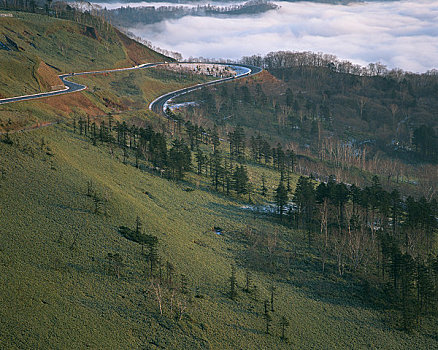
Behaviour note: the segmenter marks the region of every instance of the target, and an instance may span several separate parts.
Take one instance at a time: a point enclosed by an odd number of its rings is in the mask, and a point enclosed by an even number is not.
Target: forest
[[[418,74],[389,69],[378,63],[363,67],[339,60],[334,56],[305,52],[279,52],[270,54],[263,58],[258,56],[244,58],[241,62],[264,67],[267,71],[258,78],[248,81],[236,82],[203,90],[178,98],[173,102],[195,101],[200,106],[187,108],[184,112],[189,120],[211,126],[215,124],[225,132],[231,127],[242,126],[250,137],[260,135],[271,144],[281,143],[286,149],[293,150],[297,156],[299,172],[326,181],[331,174],[336,175],[337,180],[364,186],[371,182],[367,173],[378,174],[385,187],[391,184],[404,186],[406,193],[413,195],[421,194],[430,199],[436,195],[436,170],[438,144],[436,111],[437,107],[438,76],[436,71]]]
[[[209,5],[199,5],[195,7],[179,6],[163,6],[157,7],[153,6],[145,7],[123,7],[111,10],[102,10],[105,16],[111,19],[112,23],[124,27],[130,27],[139,24],[150,24],[172,19],[177,19],[186,16],[231,16],[255,14],[277,9],[279,6],[266,0],[251,0],[239,5],[221,6]]]

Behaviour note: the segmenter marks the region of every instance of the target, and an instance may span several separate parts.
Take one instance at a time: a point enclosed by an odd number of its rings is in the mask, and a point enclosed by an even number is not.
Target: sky
[[[188,16],[183,18],[150,25],[129,28],[134,34],[152,42],[155,46],[182,53],[185,58],[192,57],[224,58],[237,59],[255,54],[264,55],[269,52],[282,50],[324,52],[363,65],[373,62],[380,62],[391,68],[399,68],[413,72],[423,72],[438,67],[438,0],[405,1],[357,3],[348,5],[334,5],[306,2],[291,3],[283,2],[275,2],[282,8],[259,15],[222,18]]]

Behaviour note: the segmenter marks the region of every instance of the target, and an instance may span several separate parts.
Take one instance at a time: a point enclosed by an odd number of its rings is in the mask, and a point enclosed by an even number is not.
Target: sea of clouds
[[[368,2],[345,5],[335,5],[307,2],[290,3],[286,2],[276,2],[282,8],[258,15],[219,18],[189,16],[179,19],[128,29],[135,34],[150,41],[155,45],[162,48],[180,52],[186,57],[230,58],[235,59],[255,54],[265,54],[272,51],[284,50],[320,52],[334,54],[340,58],[364,65],[373,62],[380,62],[391,68],[397,67],[414,72],[422,72],[438,67],[438,0]]]

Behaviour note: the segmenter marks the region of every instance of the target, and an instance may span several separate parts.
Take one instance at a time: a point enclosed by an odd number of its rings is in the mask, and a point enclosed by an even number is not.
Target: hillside
[[[297,163],[302,174],[327,181],[330,175],[335,175],[337,180],[362,186],[369,184],[373,175],[378,175],[384,187],[398,190],[404,194],[432,199],[438,191],[436,178],[438,157],[438,125],[436,116],[438,77],[434,71],[422,74],[413,74],[397,70],[389,71],[382,67],[371,64],[367,67],[357,67],[348,62],[340,62],[328,55],[308,53],[277,52],[262,58],[257,56],[244,59],[244,63],[267,66],[262,74],[246,79],[194,92],[175,99],[174,103],[193,102],[197,104],[196,108],[190,108],[180,111],[185,118],[210,127],[216,124],[224,137],[233,127],[242,126],[249,142],[251,137],[261,136],[273,148],[280,142],[284,149],[293,150],[298,156]],[[253,150],[254,145],[247,141],[247,146]]]
[[[221,86],[217,94],[214,88],[180,98],[207,101],[200,106],[207,117],[219,125],[230,124],[243,126],[253,130],[260,130],[263,124],[265,136],[272,136],[284,143],[294,141],[302,147],[307,144],[315,153],[319,153],[322,139],[331,137],[357,147],[367,144],[374,152],[378,150],[386,153],[389,157],[400,158],[408,162],[418,160],[419,155],[424,161],[434,163],[438,162],[437,145],[437,135],[438,124],[435,111],[438,107],[438,75],[433,71],[422,74],[407,73],[397,70],[389,71],[385,68],[370,64],[372,68],[355,66],[348,62],[324,61],[320,54],[278,52],[264,58],[250,57],[243,62],[267,67],[267,72],[252,79]],[[430,135],[414,136],[423,126],[429,127]],[[430,139],[429,150],[422,149],[420,139],[426,137]],[[228,98],[234,94],[234,99]]]
[[[2,348],[141,348],[246,348],[350,348],[353,338],[355,346],[391,349],[432,348],[438,344],[431,336],[407,336],[402,332],[387,329],[377,311],[359,299],[345,300],[343,293],[361,293],[353,286],[338,289],[331,277],[321,279],[306,262],[308,256],[300,233],[240,209],[241,202],[224,198],[202,188],[186,191],[189,184],[171,182],[158,176],[122,163],[122,154],[118,149],[113,156],[107,146],[96,147],[68,128],[57,126],[26,134],[12,136],[13,144],[0,143],[1,161],[1,244],[0,259],[2,298],[8,307],[1,308],[1,344]],[[181,321],[175,321],[169,304],[164,303],[164,315],[160,315],[154,291],[148,278],[148,264],[140,245],[126,239],[118,231],[119,225],[134,227],[137,214],[142,219],[144,231],[158,237],[164,277],[168,260],[174,267],[175,283],[179,283],[181,273],[186,276],[189,295],[182,295],[187,308]],[[290,272],[275,278],[276,294],[271,336],[264,335],[263,300],[269,297],[270,277],[259,268],[251,268],[252,284],[258,286],[255,297],[244,292],[246,259],[243,254],[254,244],[246,240],[251,231],[265,241],[264,233],[276,233],[278,241],[278,253],[290,251],[296,257],[291,260]],[[227,297],[231,263],[238,266],[237,274],[238,296],[234,302]],[[108,199],[105,208],[96,214],[93,199],[87,196],[87,184],[90,180],[97,194]],[[290,320],[289,342],[280,341],[278,323],[283,314]],[[111,270],[108,254],[119,253],[123,261],[119,278]],[[224,236],[214,235],[212,226],[224,227]]]
[[[0,17],[0,41],[2,45],[0,49],[0,97],[10,97],[25,94],[29,94],[58,88],[61,83],[56,76],[62,73],[95,70],[110,68],[127,67],[142,63],[163,61],[167,58],[134,41],[112,27],[101,28],[100,30],[88,25],[41,15],[21,12],[11,12],[14,17]]]
[[[436,304],[438,267],[436,227],[429,219],[437,212],[436,202],[394,199],[390,210],[386,201],[355,202],[358,191],[366,197],[371,189],[376,198],[389,196],[373,178],[373,188],[356,189],[340,184],[322,201],[315,200],[317,181],[303,176],[294,152],[275,142],[283,140],[271,134],[272,153],[261,158],[241,129],[222,123],[217,129],[212,121],[221,117],[221,106],[240,105],[260,111],[262,102],[270,106],[262,96],[280,95],[290,83],[265,72],[253,78],[216,87],[204,94],[212,119],[192,108],[187,112],[168,112],[168,119],[147,110],[148,103],[165,92],[207,81],[210,77],[160,68],[73,77],[89,87],[85,92],[0,106],[0,130],[10,132],[0,137],[0,349],[342,349],[361,348],[384,349],[429,349],[438,348]],[[6,18],[0,27],[19,50],[0,50],[3,62],[17,62],[15,69],[0,78],[19,91],[43,89],[56,82],[58,72],[129,66],[145,61],[165,59],[108,26],[103,32],[102,28],[36,14],[14,13],[15,18]],[[404,229],[417,259],[430,251],[426,277],[419,282],[421,275],[392,269],[398,241],[389,250],[376,222],[387,232]],[[312,210],[295,209],[289,201],[305,182],[309,183],[307,200],[314,200]],[[398,300],[417,301],[417,285],[423,307],[416,313]],[[424,213],[421,220],[409,217],[405,203]],[[288,212],[281,215],[279,191],[283,185],[283,205],[290,204]],[[48,127],[22,132],[15,132],[41,122]],[[257,127],[271,133],[270,124],[259,121]],[[402,276],[393,289],[392,270]],[[27,67],[27,78],[14,70]],[[324,247],[324,219],[329,240]],[[33,35],[36,49],[26,41]],[[47,43],[43,35],[54,36]],[[250,104],[244,99],[253,93]],[[61,45],[62,50],[55,50],[52,45]],[[238,113],[232,123],[238,124]]]
[[[168,58],[131,39],[113,27],[97,23],[95,27],[91,25],[94,20],[89,18],[84,24],[69,20],[55,18],[45,15],[11,11],[12,17],[0,17],[0,40],[6,48],[0,50],[0,94],[4,97],[28,94],[60,88],[58,74],[66,72],[75,72],[126,67],[149,62],[173,61]],[[80,77],[74,78],[90,88],[83,92],[20,103],[6,104],[0,106],[0,133],[38,125],[40,123],[54,122],[80,116],[101,116],[111,113],[117,117],[120,112],[145,114],[144,104],[152,100],[160,94],[204,81],[209,78],[198,76],[183,76],[155,69],[146,69],[128,72]]]

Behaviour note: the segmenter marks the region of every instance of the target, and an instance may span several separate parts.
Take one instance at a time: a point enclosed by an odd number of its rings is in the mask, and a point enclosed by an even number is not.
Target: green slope
[[[305,261],[309,261],[302,234],[240,209],[241,203],[199,188],[189,192],[185,191],[188,185],[172,182],[122,163],[122,154],[117,150],[112,156],[107,146],[92,147],[89,142],[60,125],[28,133],[12,135],[13,145],[0,143],[0,245],[0,294],[3,306],[0,310],[0,347],[8,349],[52,348],[141,349],[171,348],[258,349],[323,348],[430,349],[437,346],[437,340],[423,335],[409,335],[388,329],[383,325],[380,314],[353,297],[342,299],[331,278],[321,279]],[[171,261],[178,276],[183,272],[187,277],[192,301],[187,301],[187,312],[180,322],[175,320],[168,304],[164,304],[164,314],[160,316],[154,292],[147,276],[147,264],[139,246],[120,235],[117,229],[120,224],[133,227],[137,214],[142,219],[144,231],[159,238],[159,251],[164,262]],[[273,314],[272,335],[264,335],[263,300],[269,297],[268,289],[271,281],[262,271],[253,271],[253,281],[258,287],[257,300],[242,291],[246,253],[255,243],[244,238],[249,229],[259,232],[263,241],[265,233],[277,233],[278,248],[296,252],[290,270],[276,279],[276,310]],[[94,214],[94,201],[86,195],[87,182],[91,180],[100,196],[108,198],[107,215]],[[108,253],[120,253],[124,262],[120,278],[108,272],[105,258]],[[227,297],[231,263],[237,263],[238,297],[234,302]],[[279,319],[284,314],[290,319],[291,325],[287,332],[289,342],[280,341]],[[224,236],[217,236],[211,232],[213,226],[222,226],[226,232]],[[194,298],[196,286],[203,298]],[[346,280],[344,288],[353,291]]]
[[[430,349],[438,347],[436,334],[407,334],[385,327],[382,312],[371,307],[357,281],[332,275],[322,277],[319,271],[317,252],[308,249],[304,233],[287,228],[276,221],[241,209],[242,201],[208,191],[207,180],[191,173],[187,176],[189,182],[180,183],[169,181],[154,173],[122,164],[123,152],[106,144],[95,146],[63,123],[43,129],[11,135],[12,144],[0,143],[0,348],[9,349],[210,349],[342,349],[361,348],[384,349]],[[112,30],[107,37],[76,23],[36,15],[16,13],[17,18],[1,20],[0,29],[24,51],[0,51],[0,59],[9,65],[0,64],[1,93],[38,90],[45,88],[50,77],[35,74],[42,61],[67,72],[121,66],[163,58]],[[0,108],[0,122],[4,124],[9,117],[15,125],[25,125],[30,121],[51,121],[71,116],[97,115],[97,121],[109,112],[116,113],[115,119],[131,121],[141,125],[146,120],[159,128],[165,128],[163,121],[144,110],[146,103],[161,93],[205,80],[199,77],[185,76],[157,69],[104,76],[75,78],[91,87],[86,92],[37,102],[7,105]],[[120,225],[133,227],[137,216],[142,219],[144,232],[157,236],[162,263],[171,262],[175,268],[175,281],[180,283],[182,273],[187,277],[188,295],[173,294],[164,288],[163,316],[159,311],[155,290],[151,285],[147,260],[138,244],[124,238],[118,231]],[[269,288],[272,282],[277,285],[271,335],[264,334],[263,301],[269,298]],[[250,176],[260,182],[261,173],[265,173],[270,191],[278,184],[279,174],[265,168],[248,164]],[[107,198],[106,213],[94,213],[95,203],[87,194],[87,184],[91,180],[99,198]],[[228,296],[231,263],[237,265],[238,297],[232,301]],[[123,260],[119,278],[109,269],[108,254],[119,253]],[[258,292],[250,294],[243,291],[246,269],[250,270]],[[280,319],[284,314],[290,321],[286,342],[280,339]],[[180,321],[174,318],[179,304],[187,307]],[[225,235],[219,236],[212,232],[214,226],[224,227]],[[270,272],[277,263],[280,269],[273,282]],[[276,261],[271,267],[267,262],[273,248]],[[104,57],[96,62],[96,53]],[[70,59],[72,51],[78,59]]]
[[[0,49],[0,96],[7,97],[37,92],[44,90],[50,90],[50,84],[44,84],[44,80],[65,72],[74,72],[123,67],[141,63],[169,60],[161,55],[128,38],[117,30],[110,26],[99,29],[71,21],[59,19],[42,15],[19,12],[12,12],[14,18],[0,18],[0,42],[9,47],[10,51]],[[51,72],[37,72],[41,60],[51,66]]]

